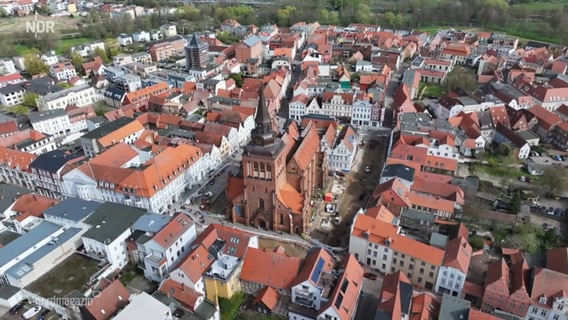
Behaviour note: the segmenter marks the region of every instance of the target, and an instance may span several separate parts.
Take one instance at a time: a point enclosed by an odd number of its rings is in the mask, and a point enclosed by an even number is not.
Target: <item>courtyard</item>
[[[73,254],[50,271],[34,282],[26,288],[28,290],[46,298],[59,298],[64,297],[72,291],[77,290],[84,293],[89,288],[88,283],[91,276],[99,270],[99,262],[95,260],[88,258],[78,254]]]

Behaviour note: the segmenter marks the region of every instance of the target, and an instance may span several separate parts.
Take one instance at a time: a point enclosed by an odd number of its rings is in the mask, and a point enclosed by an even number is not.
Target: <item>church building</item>
[[[267,107],[261,87],[255,118],[256,127],[251,133],[251,140],[244,149],[242,157],[240,174],[229,177],[226,190],[227,202],[227,217],[234,222],[269,230],[300,234],[306,232],[311,215],[310,200],[317,188],[321,188],[327,174],[327,158],[320,148],[320,139],[316,125],[308,124],[302,132],[294,121],[290,121],[284,133],[280,136],[274,129],[275,125]]]

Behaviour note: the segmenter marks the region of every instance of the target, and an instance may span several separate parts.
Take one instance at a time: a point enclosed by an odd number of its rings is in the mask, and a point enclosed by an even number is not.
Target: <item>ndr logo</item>
[[[36,13],[34,21],[26,21],[26,33],[34,33],[34,34],[36,38],[38,34],[45,33],[55,33],[54,29],[55,23],[54,21],[38,21],[37,18],[38,17],[37,13]]]

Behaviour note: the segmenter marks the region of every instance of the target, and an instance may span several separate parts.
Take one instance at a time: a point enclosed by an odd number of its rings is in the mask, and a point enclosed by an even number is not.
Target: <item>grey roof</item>
[[[34,168],[55,174],[66,164],[70,161],[77,158],[82,156],[79,154],[73,154],[61,149],[57,149],[52,151],[47,152],[40,155],[30,164],[30,168]]]
[[[80,138],[91,139],[97,139],[115,131],[135,120],[127,117],[123,117],[113,121],[107,123],[96,129],[85,134]]]
[[[526,141],[535,139],[539,139],[539,136],[537,135],[533,132],[529,130],[524,130],[526,131],[517,131],[516,134]]]
[[[406,208],[402,211],[401,215],[406,218],[418,220],[425,221],[433,223],[435,219],[435,216],[429,213],[417,210]]]
[[[89,84],[83,84],[78,86],[77,86],[66,89],[48,94],[43,97],[44,102],[45,101],[50,101],[55,100],[68,95],[72,93],[78,92],[92,88]]]
[[[96,240],[103,243],[113,241],[126,230],[136,223],[135,222],[146,213],[146,209],[137,208],[119,204],[106,202],[99,206],[99,208],[89,217],[85,221],[85,223],[92,226],[83,236],[90,239]]]
[[[99,207],[102,204],[98,202],[84,200],[79,198],[68,198],[49,208],[43,212],[44,216],[51,216],[78,222],[86,218],[95,212]]]
[[[153,213],[148,212],[142,216],[132,225],[131,229],[141,231],[147,232],[151,232],[155,233],[159,231],[165,226],[166,226],[171,219],[170,215],[164,215]]]
[[[17,92],[25,90],[21,83],[18,84],[14,84],[8,85],[4,87],[0,88],[0,94],[5,95],[11,94]]]
[[[469,301],[456,297],[444,293],[440,308],[439,319],[450,320],[454,320],[467,319],[469,311],[471,304]]]
[[[43,121],[54,118],[63,117],[67,115],[67,114],[64,109],[53,109],[55,110],[51,110],[42,112],[33,112],[29,115],[29,119],[31,123],[34,123]]]
[[[414,168],[409,167],[401,164],[392,164],[385,166],[382,175],[382,177],[396,177],[406,181],[412,182],[414,178],[415,171]]]
[[[41,96],[56,92],[63,90],[63,89],[57,86],[52,78],[47,76],[31,80],[28,82],[23,84],[27,91],[36,93]]]
[[[0,123],[4,123],[4,122],[16,120],[16,118],[12,117],[2,113],[0,113]]]
[[[259,42],[263,40],[257,36],[254,35],[248,38],[243,40],[243,44],[244,42],[247,46],[251,47],[255,45]]]
[[[29,273],[34,270],[34,264],[47,255],[55,250],[60,249],[60,245],[64,244],[71,239],[80,232],[83,230],[80,228],[69,228],[65,230],[55,238],[54,238],[48,243],[39,248],[29,255],[23,259],[19,260],[18,263],[6,271],[6,273],[16,279],[20,279]]]
[[[6,246],[9,243],[13,241],[19,237],[21,235],[20,234],[7,230],[3,230],[5,231],[0,232],[0,247]]]
[[[33,191],[28,189],[16,186],[5,184],[0,184],[0,212],[3,212],[14,203],[15,199],[20,195],[32,193]]]
[[[2,285],[4,286],[0,286],[0,298],[7,300],[17,294],[22,289],[9,285]]]
[[[11,261],[26,251],[34,246],[40,241],[45,239],[63,227],[63,226],[47,221],[43,221],[37,226],[0,249],[0,265],[4,265]]]
[[[100,124],[108,122],[108,120],[103,116],[99,116],[95,117],[88,120],[96,124]]]
[[[105,97],[111,98],[115,100],[121,101],[126,94],[127,93],[123,90],[116,87],[110,86],[103,93]]]

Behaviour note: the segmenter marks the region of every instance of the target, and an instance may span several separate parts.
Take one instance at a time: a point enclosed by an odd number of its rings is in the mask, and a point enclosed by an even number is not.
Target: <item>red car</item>
[[[373,280],[373,281],[377,279],[377,275],[373,273],[367,273],[369,272],[365,273],[364,272],[364,277],[368,279]]]

